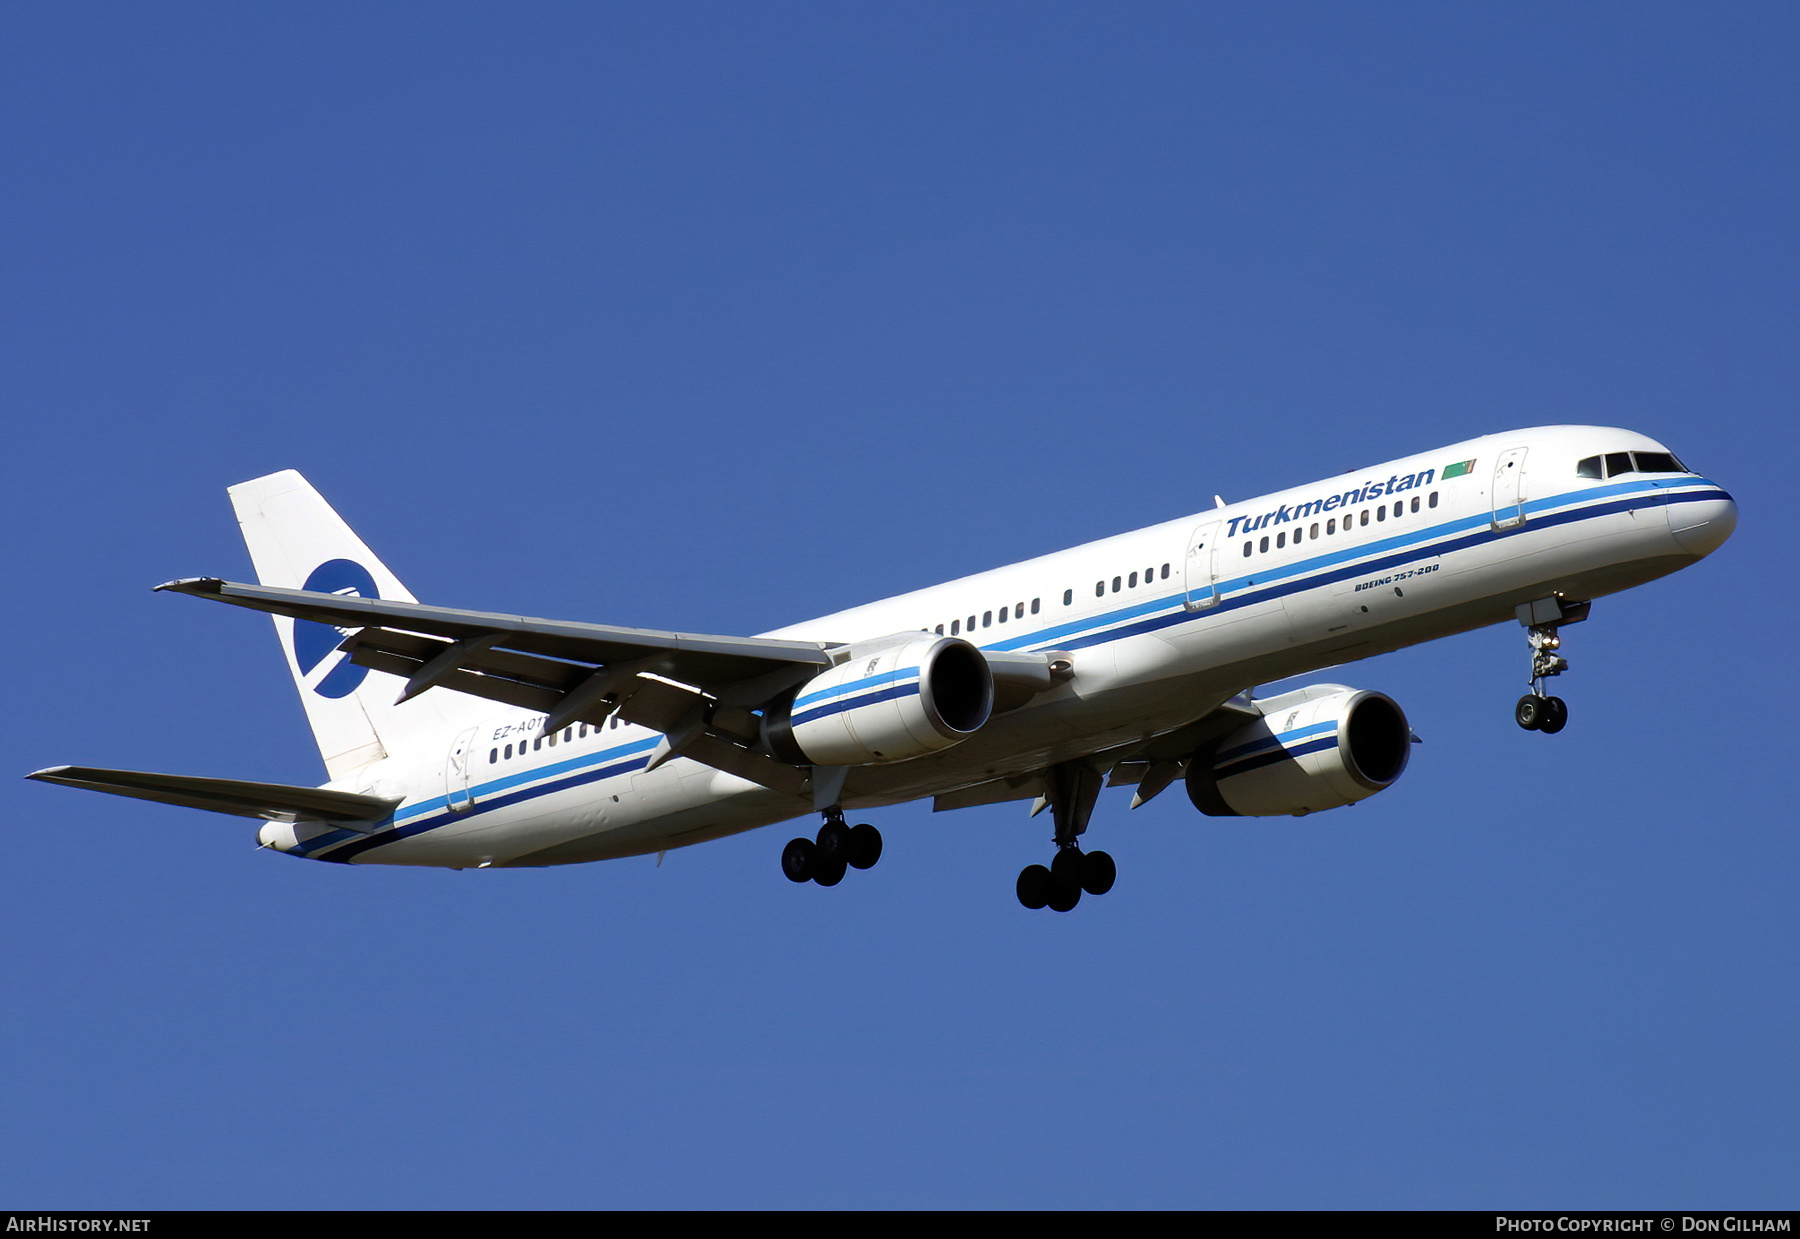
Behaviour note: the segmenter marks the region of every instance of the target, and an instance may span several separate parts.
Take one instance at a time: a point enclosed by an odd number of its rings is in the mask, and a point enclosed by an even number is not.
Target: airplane
[[[542,867],[658,853],[817,813],[822,825],[785,845],[780,866],[788,879],[830,887],[880,859],[882,835],[846,813],[930,797],[936,811],[1023,800],[1051,813],[1053,859],[1022,870],[1015,891],[1024,907],[1067,911],[1116,882],[1112,857],[1080,847],[1103,786],[1132,786],[1134,809],[1181,780],[1196,810],[1210,816],[1298,816],[1359,802],[1394,784],[1417,741],[1400,705],[1386,694],[1327,681],[1260,698],[1254,688],[1475,628],[1517,620],[1528,638],[1530,688],[1513,709],[1519,727],[1553,735],[1570,713],[1546,683],[1567,670],[1560,629],[1588,619],[1593,599],[1665,576],[1717,550],[1737,525],[1733,497],[1645,435],[1605,427],[1549,426],[1485,436],[1332,478],[1192,515],[744,639],[459,610],[419,603],[303,477],[286,470],[228,488],[258,583],[183,578],[156,589],[270,613],[330,779],[318,788],[70,766],[34,771],[30,779],[260,819],[259,847],[327,862],[477,868]]]

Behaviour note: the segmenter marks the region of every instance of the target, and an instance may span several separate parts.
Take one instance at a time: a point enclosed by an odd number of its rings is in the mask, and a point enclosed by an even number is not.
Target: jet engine
[[[1264,716],[1190,758],[1186,778],[1190,799],[1202,813],[1212,816],[1298,816],[1360,801],[1390,786],[1406,768],[1413,736],[1401,708],[1383,693],[1322,684],[1257,703]]]
[[[994,706],[994,677],[980,651],[966,641],[927,634],[905,634],[853,650],[852,656],[801,686],[792,697],[763,711],[762,738],[768,750],[793,764],[841,766],[898,762],[940,751],[963,740],[986,724]]]

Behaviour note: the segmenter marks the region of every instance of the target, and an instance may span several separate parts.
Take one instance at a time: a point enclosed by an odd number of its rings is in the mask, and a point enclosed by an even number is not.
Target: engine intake
[[[1411,731],[1401,707],[1383,693],[1324,684],[1257,704],[1265,716],[1191,758],[1186,779],[1191,801],[1209,816],[1297,816],[1360,801],[1390,786],[1404,770],[1410,755]]]
[[[764,744],[778,757],[793,764],[860,765],[903,761],[943,750],[967,738],[986,723],[994,706],[994,679],[980,651],[965,640],[910,633],[855,650],[851,657],[800,687],[792,698],[765,710],[762,728]]]

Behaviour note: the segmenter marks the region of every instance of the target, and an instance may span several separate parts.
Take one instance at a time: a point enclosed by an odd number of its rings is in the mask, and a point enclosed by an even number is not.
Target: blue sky
[[[459,873],[316,865],[253,850],[253,824],[3,779],[0,1197],[9,1207],[1201,1206],[1790,1206],[1800,1150],[1800,930],[1792,801],[1794,553],[1774,500],[1792,489],[1800,15],[1784,5],[10,5],[0,12],[0,385],[9,687],[2,726],[15,773],[66,762],[304,783],[324,777],[265,620],[148,590],[172,576],[249,574],[223,487],[281,467],[302,469],[423,599],[458,606],[744,634],[1475,434],[1549,422],[1612,423],[1656,436],[1739,498],[1741,528],[1712,559],[1596,607],[1568,636],[1570,728],[1552,739],[1511,724],[1527,656],[1517,628],[1492,628],[1328,673],[1396,696],[1426,740],[1400,784],[1364,805],[1298,821],[1214,822],[1173,793],[1134,813],[1109,791],[1088,838],[1119,861],[1117,889],[1063,917],[1023,912],[1011,883],[1048,837],[1020,808],[878,811],[886,857],[834,890],[789,886],[776,867],[787,826],[650,859],[541,871]]]

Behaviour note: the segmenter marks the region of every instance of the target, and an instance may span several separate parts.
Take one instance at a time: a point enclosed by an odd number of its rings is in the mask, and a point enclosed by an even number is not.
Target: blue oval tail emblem
[[[336,655],[338,662],[312,686],[312,691],[329,698],[342,698],[355,691],[369,672],[336,651],[348,631],[316,622],[296,620],[293,632],[293,649],[300,673],[304,678],[329,657]],[[346,559],[334,559],[320,565],[308,576],[302,588],[308,591],[372,598],[380,596],[372,576],[364,566]]]

